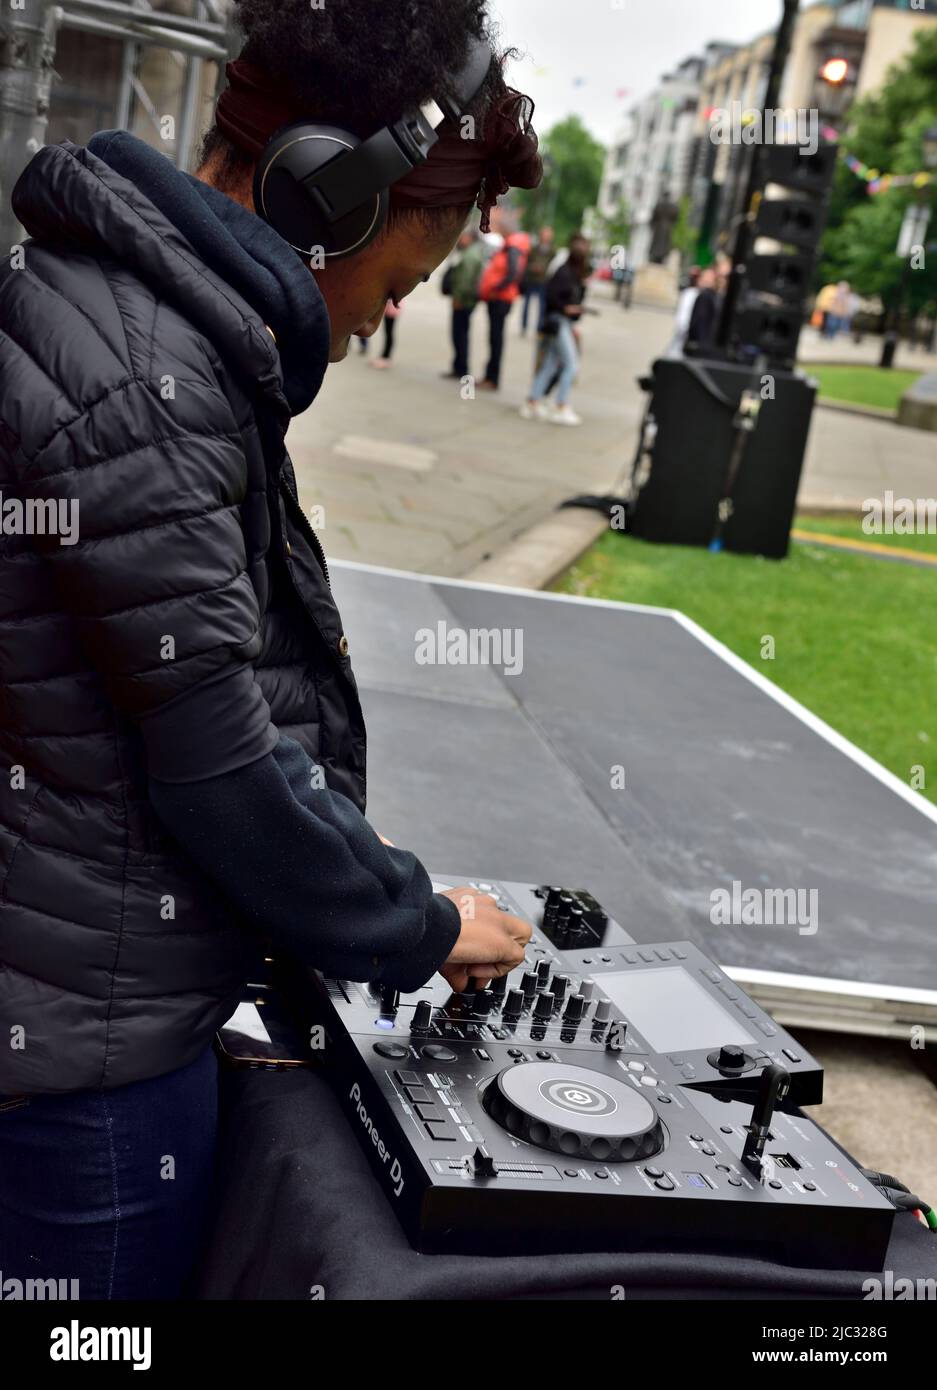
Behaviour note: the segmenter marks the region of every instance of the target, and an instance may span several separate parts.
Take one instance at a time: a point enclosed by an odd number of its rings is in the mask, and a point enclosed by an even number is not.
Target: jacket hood
[[[248,381],[286,428],[290,415],[306,408],[320,387],[328,361],[330,331],[326,308],[313,276],[272,228],[219,192],[178,171],[170,161],[124,131],[93,137],[108,159],[67,141],[41,149],[20,176],[11,196],[12,208],[29,235],[46,243],[117,259],[183,313],[213,343],[220,357]],[[112,166],[118,162],[135,173],[132,179]],[[291,339],[303,348],[290,356]]]

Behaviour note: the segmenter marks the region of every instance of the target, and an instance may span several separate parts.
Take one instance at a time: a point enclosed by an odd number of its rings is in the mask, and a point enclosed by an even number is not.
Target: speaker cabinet
[[[700,359],[682,360],[660,359],[653,364],[651,413],[657,426],[651,455],[639,461],[630,530],[633,535],[650,541],[707,547],[714,537],[736,435],[732,422],[743,390],[753,382],[749,367]],[[775,369],[770,373],[775,399],[763,399],[756,429],[746,436],[745,449],[732,492],[733,510],[722,531],[723,549],[783,559],[787,550],[816,389],[801,376]]]

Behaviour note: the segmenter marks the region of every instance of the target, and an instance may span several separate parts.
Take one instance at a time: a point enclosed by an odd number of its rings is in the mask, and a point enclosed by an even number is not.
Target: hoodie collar
[[[209,336],[224,360],[233,360],[285,417],[305,411],[320,389],[328,361],[330,334],[327,310],[313,275],[283,239],[262,220],[214,188],[176,169],[168,159],[125,131],[109,131],[94,136],[86,149],[67,143],[43,148],[26,168],[13,194],[14,210],[30,235],[75,242],[130,264]]]

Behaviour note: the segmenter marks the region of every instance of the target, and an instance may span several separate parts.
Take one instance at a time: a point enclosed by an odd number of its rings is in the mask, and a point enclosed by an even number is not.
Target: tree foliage
[[[591,135],[577,115],[571,115],[552,127],[541,140],[545,169],[544,178],[538,190],[518,190],[516,201],[523,211],[523,225],[527,231],[536,231],[541,225],[553,225],[559,244],[565,244],[571,234],[579,228],[586,209],[595,205],[601,181],[605,152],[604,146]]]
[[[937,297],[937,186],[934,181],[924,189],[901,188],[870,195],[864,183],[840,160],[835,179],[819,271],[819,284],[846,278],[861,295],[880,295],[887,306],[896,306],[904,286],[909,306],[916,311]],[[841,145],[867,165],[883,173],[912,174],[921,171],[923,133],[937,121],[937,26],[918,32],[912,49],[900,64],[893,66],[882,89],[854,105],[846,129],[841,132]],[[933,208],[925,266],[904,276],[905,264],[895,253],[904,211],[912,201],[928,200]]]

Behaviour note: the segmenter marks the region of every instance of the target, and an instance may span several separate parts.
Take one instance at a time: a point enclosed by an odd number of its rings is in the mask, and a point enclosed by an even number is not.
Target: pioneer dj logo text
[[[357,1115],[383,1163],[390,1164],[388,1175],[390,1181],[394,1188],[394,1196],[400,1198],[404,1187],[403,1171],[398,1159],[393,1158],[380,1136],[361,1099],[360,1086],[355,1081],[350,1092],[350,1098],[355,1107]]]
[[[448,626],[444,620],[439,620],[435,629],[421,628],[415,634],[415,662],[420,665],[475,665],[503,667],[505,675],[519,675],[523,669],[523,629],[466,629]]]
[[[152,1329],[148,1327],[81,1327],[77,1319],[73,1319],[68,1326],[54,1327],[51,1332],[50,1359],[54,1361],[131,1361],[134,1371],[150,1370]]]
[[[713,890],[710,895],[710,922],[717,926],[761,926],[765,925],[796,926],[800,935],[815,935],[818,929],[818,901],[819,893],[817,889],[778,889],[742,888],[741,881],[732,882],[731,890],[723,888]]]

